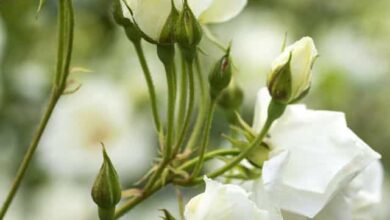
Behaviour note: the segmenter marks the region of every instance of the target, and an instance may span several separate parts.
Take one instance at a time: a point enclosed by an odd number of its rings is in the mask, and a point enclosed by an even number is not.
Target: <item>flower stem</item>
[[[205,154],[203,160],[206,161],[207,161],[216,157],[221,156],[231,155],[234,156],[239,154],[241,152],[237,149],[219,149],[217,150],[211,151]],[[200,159],[200,157],[196,157],[188,161],[182,165],[177,168],[180,170],[185,170],[190,168],[197,164]]]
[[[188,75],[189,75],[188,79],[189,87],[189,98],[187,111],[185,117],[179,137],[178,141],[175,146],[173,157],[176,155],[184,141],[191,122],[192,114],[194,109],[195,99],[195,87],[194,76],[193,65],[193,61],[187,61],[186,64],[188,71]]]
[[[0,219],[3,219],[18,189],[25,174],[33,156],[36,150],[41,138],[54,109],[59,99],[59,95],[57,93],[53,92],[45,112],[36,132],[28,149],[25,155],[17,172],[17,174],[14,180],[10,190],[4,202],[0,212]]]
[[[145,200],[161,189],[166,185],[169,183],[173,182],[174,180],[171,175],[166,181],[166,183],[164,186],[161,180],[156,182],[156,183],[150,190],[146,191],[142,195],[134,197],[128,201],[123,205],[117,209],[115,215],[115,219],[118,219],[134,208]],[[239,154],[239,150],[235,149],[221,149],[213,151],[212,151],[205,154],[204,159],[206,161],[214,158],[219,156],[234,155],[232,156]],[[195,165],[199,159],[199,157],[186,162],[177,169],[182,170],[188,169]]]
[[[195,177],[198,175],[202,168],[204,161],[205,152],[208,145],[210,133],[212,122],[214,112],[216,105],[216,100],[214,99],[215,100],[211,100],[208,109],[207,113],[209,114],[207,116],[205,128],[201,145],[199,151],[199,159],[192,173],[191,178]]]
[[[177,121],[177,126],[178,131],[181,131],[182,129],[183,124],[185,115],[187,100],[187,70],[186,63],[183,53],[181,56],[181,67],[182,69],[180,87],[180,94],[178,110]]]
[[[72,54],[74,27],[74,18],[72,2],[71,0],[59,0],[59,27],[58,44],[57,65],[53,88],[50,97],[49,102],[31,142],[17,172],[16,176],[13,182],[10,190],[0,210],[0,220],[3,219],[17,192],[25,175],[34,154],[36,150],[50,118],[58,102],[66,87],[66,84],[69,73],[69,68]]]
[[[203,126],[203,122],[205,121],[207,116],[206,111],[207,107],[208,99],[206,88],[206,83],[203,76],[202,70],[200,64],[199,56],[197,54],[196,59],[196,70],[199,86],[201,101],[200,99],[199,111],[194,127],[193,131],[185,148],[191,150],[195,145],[199,138],[200,133]]]
[[[158,111],[156,94],[154,85],[150,70],[148,66],[140,40],[136,41],[132,41],[136,50],[137,55],[142,68],[147,85],[149,93],[154,121],[156,129],[160,136],[162,135],[162,128],[160,119]]]
[[[159,56],[164,65],[166,74],[168,91],[168,99],[167,122],[167,134],[166,143],[164,143],[164,158],[167,160],[170,160],[174,141],[175,130],[174,123],[175,112],[176,90],[176,77],[174,59],[174,46],[158,46],[158,50]]]
[[[279,103],[273,100],[272,100],[268,108],[268,117],[260,133],[256,138],[251,144],[251,145],[244,150],[236,157],[231,161],[222,167],[210,173],[206,174],[209,178],[214,178],[219,176],[230,170],[237,165],[245,158],[248,156],[248,155],[255,147],[260,145],[274,121],[280,117],[283,113],[286,107],[286,105],[282,104]],[[202,177],[199,177],[190,182],[190,185],[198,183],[202,181]]]

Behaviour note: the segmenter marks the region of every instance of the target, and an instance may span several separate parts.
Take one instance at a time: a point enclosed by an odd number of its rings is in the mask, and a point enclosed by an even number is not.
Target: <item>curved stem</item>
[[[30,144],[17,172],[17,173],[10,190],[0,210],[0,219],[3,219],[17,192],[25,175],[34,154],[36,150],[50,118],[60,98],[64,91],[69,73],[69,69],[72,53],[73,44],[74,18],[72,2],[71,0],[59,0],[59,29],[58,44],[57,65],[53,88],[50,97],[48,105],[44,114],[33,137],[31,144]]]
[[[150,190],[146,192],[140,196],[135,197],[132,199],[128,201],[122,206],[117,209],[115,213],[115,219],[119,219],[121,217],[145,200],[161,189],[163,186],[162,182],[160,181]],[[167,180],[168,183],[171,180]]]
[[[141,43],[140,39],[139,41],[133,41],[134,46],[142,68],[147,85],[151,103],[152,111],[153,116],[155,125],[157,131],[160,135],[161,136],[163,131],[162,130],[161,122],[158,111],[156,94],[154,85],[150,70],[147,63]]]
[[[234,156],[239,154],[240,152],[240,150],[236,149],[219,149],[217,150],[211,151],[205,154],[203,160],[206,161],[213,159],[216,157],[221,156],[225,156],[229,155]],[[200,157],[196,157],[188,161],[182,165],[177,168],[180,170],[185,170],[190,168],[197,164],[200,159]]]
[[[187,73],[186,62],[184,57],[182,53],[181,58],[181,70],[182,68],[180,87],[180,94],[177,119],[177,124],[176,126],[178,131],[181,131],[182,129],[184,119],[185,115],[187,100]]]
[[[25,155],[17,172],[17,174],[14,180],[10,190],[5,200],[0,213],[0,219],[3,219],[18,189],[25,174],[33,156],[36,150],[41,138],[54,109],[60,97],[57,93],[53,92],[51,96],[46,110],[36,132],[28,149]]]
[[[205,130],[203,136],[202,142],[199,151],[199,159],[195,167],[191,176],[191,178],[196,177],[199,173],[200,172],[203,165],[206,149],[208,145],[210,133],[212,122],[214,112],[216,105],[216,104],[215,100],[212,100],[209,106],[208,113],[206,121],[206,125]]]
[[[196,59],[196,71],[198,79],[200,93],[201,99],[199,107],[199,111],[194,127],[193,131],[186,146],[186,149],[192,149],[198,141],[201,130],[203,126],[203,122],[205,121],[207,116],[206,111],[207,107],[208,99],[206,88],[206,83],[203,76],[202,70],[200,64],[199,56],[197,54]]]
[[[158,181],[150,190],[144,192],[142,195],[134,197],[128,201],[123,205],[117,209],[115,215],[115,219],[117,219],[124,215],[129,211],[131,210],[165,186],[162,183],[162,181]],[[223,156],[230,155],[234,156],[240,153],[240,151],[236,149],[221,149],[213,151],[212,151],[205,154],[205,158],[204,156],[205,161],[212,159],[218,156]],[[195,165],[197,162],[199,158],[195,158],[191,160],[180,166],[178,169],[183,170],[188,169]],[[169,177],[166,182],[167,184],[173,182],[173,177]]]
[[[274,100],[272,100],[269,105],[268,110],[268,116],[266,121],[260,133],[256,138],[251,144],[251,145],[244,150],[236,157],[231,161],[222,167],[210,173],[206,174],[209,178],[214,178],[219,176],[223,174],[227,171],[230,170],[237,165],[245,158],[248,156],[248,155],[255,147],[260,145],[265,137],[273,122],[282,115],[286,107],[286,105],[282,104],[279,103]],[[191,184],[195,184],[198,182],[202,181],[202,178],[198,178],[191,182]]]
[[[186,67],[187,65],[189,76],[188,80],[189,84],[189,99],[188,106],[186,114],[179,137],[178,141],[175,146],[173,157],[176,155],[184,141],[191,122],[192,114],[194,109],[195,99],[195,85],[194,78],[193,63],[192,61],[188,61]]]
[[[169,158],[171,154],[175,130],[174,127],[175,105],[176,95],[175,79],[174,72],[174,65],[175,64],[172,63],[165,65],[166,75],[167,75],[168,93],[168,105],[167,118],[168,122],[167,127],[167,137],[166,142],[164,145],[164,157]]]

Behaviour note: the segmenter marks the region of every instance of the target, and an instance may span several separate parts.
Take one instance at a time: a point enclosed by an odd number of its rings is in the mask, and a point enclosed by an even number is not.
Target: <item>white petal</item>
[[[196,17],[199,17],[203,12],[209,8],[213,1],[214,0],[188,0],[188,3],[192,11]],[[175,0],[175,4],[177,8],[177,9],[182,10],[183,6],[183,0]]]
[[[368,220],[375,219],[376,209],[379,204],[380,204],[382,195],[383,173],[383,168],[379,160],[377,160],[371,164],[351,182],[347,189],[347,196],[350,200],[350,203],[352,208],[353,220]]]
[[[134,14],[134,19],[135,21],[143,32],[154,40],[158,41],[162,30],[171,11],[171,0],[127,0]]]
[[[214,0],[213,2],[208,9],[201,14],[200,18],[200,22],[203,23],[213,23],[224,22],[238,15],[243,9],[246,5],[247,4],[247,0]]]
[[[259,90],[257,94],[257,98],[255,108],[253,124],[252,128],[256,133],[260,133],[260,132],[264,125],[267,119],[268,115],[268,107],[271,100],[271,97],[267,88],[265,87],[264,87]],[[288,108],[293,109],[300,110],[304,110],[306,109],[305,105],[297,104],[295,105],[289,105]]]
[[[355,177],[347,186],[347,187],[337,194],[324,208],[318,215],[313,218],[313,220],[370,220],[375,219],[376,209],[381,200],[382,185],[383,179],[383,169],[379,159],[373,162]],[[297,215],[293,215],[290,213],[284,215],[286,220],[294,220],[299,219]],[[297,216],[294,218],[291,216]]]
[[[283,116],[275,122],[271,129],[269,143],[274,151],[284,150],[288,151],[288,158],[283,161],[283,166],[280,166],[280,157],[271,157],[270,161],[265,162],[263,169],[264,174],[263,178],[267,191],[272,194],[281,208],[290,211],[309,217],[314,217],[327,203],[340,188],[344,188],[347,183],[360,171],[365,168],[368,164],[380,156],[356,136],[346,125],[345,118],[342,113],[327,111],[318,111],[308,110],[300,106],[291,105],[287,109]],[[274,164],[279,164],[277,170]],[[279,179],[274,177],[279,175]]]
[[[242,188],[236,185],[228,184],[225,185],[215,181],[205,178],[206,186],[205,192],[193,198],[185,207],[185,220],[213,220],[217,219],[232,220],[270,220],[267,211],[258,209],[253,201],[251,201],[247,192]]]
[[[266,121],[268,114],[268,107],[271,100],[268,90],[265,86],[264,88],[260,89],[257,94],[257,98],[255,108],[253,125],[253,129],[256,133],[260,133],[260,132],[264,125]]]
[[[264,186],[261,180],[255,180],[252,185],[252,195],[254,200],[258,207],[259,208],[263,210],[267,210],[269,215],[270,220],[283,220],[283,217],[282,217],[280,208],[272,201],[272,196],[267,193],[264,188]]]

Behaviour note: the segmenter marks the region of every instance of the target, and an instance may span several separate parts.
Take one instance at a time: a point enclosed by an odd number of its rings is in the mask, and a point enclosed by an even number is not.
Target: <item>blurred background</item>
[[[83,0],[75,1],[76,24],[72,78],[74,85],[81,84],[81,89],[76,93],[62,98],[43,138],[26,178],[6,219],[12,220],[65,219],[96,220],[96,209],[90,197],[90,188],[101,164],[100,140],[106,144],[124,186],[131,186],[150,166],[157,151],[146,86],[133,46],[127,40],[121,28],[114,24],[110,12],[110,0]],[[289,44],[305,35],[313,36],[321,56],[314,69],[315,75],[311,92],[305,102],[310,108],[334,110],[345,112],[350,127],[373,148],[382,154],[385,171],[390,172],[390,61],[390,0],[249,0],[249,4],[243,13],[228,23],[209,26],[224,43],[233,40],[233,54],[237,72],[237,82],[245,90],[245,100],[242,110],[244,118],[251,124],[256,93],[259,88],[265,85],[265,76],[273,59],[279,53],[283,38],[287,31]],[[57,0],[48,0],[41,14],[36,18],[37,0],[0,0],[0,201],[3,201],[41,115],[49,94],[55,66],[57,36]],[[178,211],[173,188],[167,188],[122,219],[158,219],[160,208]],[[156,56],[154,47],[144,43],[148,59],[157,88],[162,110],[165,102],[165,77]],[[217,114],[213,136],[218,138],[213,143],[221,142],[220,134],[229,128],[223,114]],[[205,39],[201,46],[206,52],[208,60],[216,60],[218,55]],[[378,220],[390,220],[390,212],[384,205],[379,214]],[[390,182],[386,181],[384,188],[384,204],[390,202]]]

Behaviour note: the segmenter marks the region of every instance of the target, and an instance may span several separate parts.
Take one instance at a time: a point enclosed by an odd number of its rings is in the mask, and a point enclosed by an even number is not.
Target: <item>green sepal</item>
[[[281,66],[273,72],[270,76],[271,77],[268,81],[268,89],[272,98],[279,102],[286,104],[287,104],[291,101],[292,95],[292,77],[290,65],[291,64],[292,54],[290,53],[288,60],[283,66]]]
[[[176,25],[178,21],[179,17],[179,13],[174,4],[173,0],[171,0],[171,7],[172,5],[171,11],[165,23],[161,32],[159,40],[159,44],[174,44],[176,40],[176,35],[175,31],[176,29]]]
[[[171,68],[174,64],[175,50],[175,48],[173,44],[168,44],[164,45],[162,44],[158,44],[157,47],[157,53],[160,60],[165,66],[171,66]]]
[[[111,161],[106,152],[105,148],[103,146],[103,153],[104,161],[102,166],[95,180],[94,184],[92,188],[91,194],[94,201],[100,208],[105,209],[109,209],[114,208],[119,202],[121,198],[121,188],[118,175]]]
[[[161,209],[163,210],[159,210],[163,212],[164,216],[161,218],[164,220],[176,220],[176,218],[174,218],[172,214],[167,210],[165,209]]]
[[[230,48],[226,53],[214,66],[209,76],[210,94],[210,96],[212,100],[216,100],[221,94],[229,85],[231,81],[232,77],[232,62],[230,56]]]
[[[196,17],[193,13],[189,6],[187,1],[184,1],[183,8],[179,16],[178,23],[177,21],[175,32],[175,37],[183,53],[184,57],[187,61],[191,61],[195,58],[197,47],[201,40],[203,35],[203,31],[201,26]]]

